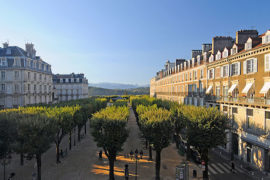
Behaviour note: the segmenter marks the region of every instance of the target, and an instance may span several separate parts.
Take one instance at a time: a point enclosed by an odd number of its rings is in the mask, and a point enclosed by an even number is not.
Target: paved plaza
[[[109,170],[108,161],[104,154],[102,161],[98,157],[98,152],[102,149],[97,147],[92,137],[89,132],[89,124],[87,127],[87,135],[82,139],[80,143],[76,142],[76,146],[72,146],[72,150],[68,152],[67,156],[61,159],[61,164],[55,164],[55,146],[53,143],[51,148],[42,157],[42,180],[104,180],[108,179]],[[131,108],[127,127],[130,132],[127,140],[123,147],[123,151],[117,156],[117,160],[115,163],[115,178],[120,180],[124,178],[124,170],[125,164],[129,164],[130,180],[135,179],[135,160],[130,158],[129,154],[132,149],[133,153],[136,149],[143,150],[143,158],[138,161],[137,179],[148,180],[154,179],[155,175],[155,161],[148,161],[148,149],[145,149],[145,145],[140,133],[133,110]],[[174,143],[167,148],[163,149],[161,157],[161,178],[164,180],[175,180],[175,167],[185,160],[185,157],[180,156],[177,152],[177,150]],[[25,160],[25,165],[20,167],[20,160],[18,155],[13,155],[12,163],[7,166],[7,174],[15,171],[16,174],[13,180],[30,180],[36,171],[35,159],[29,161]],[[216,164],[212,162],[209,167],[210,179],[222,179],[222,177],[237,179],[244,176],[232,175],[229,169],[229,165],[215,159]],[[196,179],[192,177],[192,173],[193,169],[197,170],[197,179],[202,179],[202,176],[200,167],[193,163],[189,162],[190,168],[190,179]],[[61,149],[66,149],[68,146],[68,137],[65,137],[62,143]],[[3,177],[3,171],[0,171],[0,177]],[[155,159],[155,153],[153,150],[153,159]],[[246,176],[245,179],[249,179]]]

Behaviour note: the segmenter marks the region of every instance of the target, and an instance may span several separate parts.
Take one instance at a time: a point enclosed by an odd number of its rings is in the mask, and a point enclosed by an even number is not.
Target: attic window
[[[253,49],[252,48],[252,42],[247,42],[245,45],[245,50]]]
[[[11,49],[9,48],[7,48],[6,53],[7,55],[11,55]]]

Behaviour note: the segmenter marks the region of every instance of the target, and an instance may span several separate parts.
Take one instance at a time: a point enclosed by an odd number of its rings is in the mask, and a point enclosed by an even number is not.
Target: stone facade
[[[57,101],[64,101],[80,99],[89,97],[88,96],[88,81],[84,76],[84,74],[77,74],[71,73],[73,74],[59,74],[53,75],[53,79],[54,93],[54,100]]]
[[[222,148],[250,165],[266,171],[270,171],[270,136],[269,136],[270,122],[270,30],[259,36],[257,30],[241,30],[236,33],[236,42],[230,37],[216,37],[212,39],[213,43],[212,49],[204,47],[201,55],[186,61],[178,67],[177,66],[170,69],[164,69],[158,72],[157,76],[151,80],[151,86],[155,86],[155,88],[150,87],[152,90],[150,96],[154,95],[158,98],[173,100],[182,103],[193,105],[204,105],[207,107],[216,107],[229,116],[232,130],[228,130],[227,137],[228,143]],[[202,91],[198,91],[198,87],[202,87]],[[200,75],[201,70],[203,77]]]
[[[0,86],[0,108],[9,108],[27,105],[31,104],[44,103],[48,103],[52,102],[52,79],[51,66],[40,58],[39,56],[36,56],[36,52],[33,44],[26,44],[26,50],[16,46],[10,46],[6,43],[4,43],[4,47],[0,49]]]

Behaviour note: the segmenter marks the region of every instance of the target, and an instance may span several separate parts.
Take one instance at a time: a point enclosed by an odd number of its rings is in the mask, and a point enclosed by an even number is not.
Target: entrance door
[[[238,149],[239,151],[238,147],[239,149],[238,142],[238,135],[234,133],[232,135],[232,149],[234,154],[237,155],[238,155]]]

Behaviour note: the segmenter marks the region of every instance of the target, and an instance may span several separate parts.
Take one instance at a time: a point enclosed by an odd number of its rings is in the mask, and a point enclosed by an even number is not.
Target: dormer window
[[[211,55],[209,58],[209,62],[213,62],[214,60],[214,55]]]
[[[223,57],[224,58],[228,57],[228,49],[226,47],[223,52],[222,58]]]
[[[216,60],[222,59],[221,58],[221,52],[219,50],[216,55]]]
[[[262,38],[262,42],[263,44],[268,43],[270,42],[270,30],[268,30]]]
[[[250,37],[245,44],[245,50],[248,50],[252,49],[252,39]]]
[[[237,53],[237,48],[233,48],[232,47],[231,52],[232,55]]]
[[[11,49],[9,48],[6,49],[6,54],[9,55],[11,55]]]

